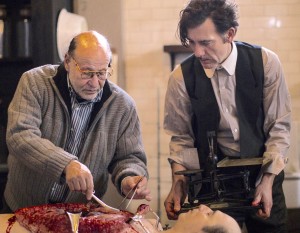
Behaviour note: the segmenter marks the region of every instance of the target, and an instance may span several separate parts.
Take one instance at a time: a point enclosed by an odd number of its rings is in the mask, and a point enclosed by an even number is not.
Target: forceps
[[[121,205],[122,205],[131,193],[132,193],[132,195],[125,208],[126,211],[127,209],[136,193],[138,184],[143,180],[146,175],[145,173],[144,175],[140,177],[138,181],[131,189],[126,195],[121,202],[118,207],[118,209],[119,209]],[[132,192],[133,190],[133,194]]]

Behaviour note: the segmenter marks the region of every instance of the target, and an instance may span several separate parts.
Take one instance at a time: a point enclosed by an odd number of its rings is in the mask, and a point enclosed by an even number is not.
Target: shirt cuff
[[[288,159],[283,157],[281,154],[272,152],[265,152],[263,155],[263,160],[262,169],[263,173],[271,173],[277,175],[285,168]]]
[[[262,177],[264,173],[269,173],[277,175],[284,169],[287,163],[288,159],[287,157],[284,158],[281,154],[274,152],[265,152],[263,155],[263,163],[260,171],[256,181],[256,187],[261,181]]]

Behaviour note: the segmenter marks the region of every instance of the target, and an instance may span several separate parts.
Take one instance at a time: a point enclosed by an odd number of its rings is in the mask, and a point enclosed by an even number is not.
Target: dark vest
[[[235,42],[237,46],[238,54],[235,74],[236,76],[236,98],[235,96],[240,132],[240,149],[241,157],[253,157],[262,156],[265,149],[264,144],[266,139],[263,130],[264,119],[263,104],[263,94],[264,72],[261,49],[260,47],[240,42]],[[220,119],[220,114],[219,109],[210,79],[206,75],[202,66],[198,59],[194,55],[190,55],[181,65],[185,83],[191,102],[193,111],[192,122],[193,131],[195,136],[195,147],[197,148],[201,167],[205,167],[206,159],[209,153],[209,149],[207,133],[213,130],[217,135]],[[220,152],[216,150],[218,157],[222,156]]]

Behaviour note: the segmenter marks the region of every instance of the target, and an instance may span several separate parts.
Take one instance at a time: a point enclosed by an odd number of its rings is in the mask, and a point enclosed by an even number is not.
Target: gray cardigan
[[[103,196],[107,188],[109,173],[111,173],[113,182],[120,192],[120,182],[126,175],[142,175],[147,173],[146,160],[141,137],[140,125],[133,99],[124,91],[116,85],[108,81],[104,84],[102,100],[93,110],[92,117],[85,139],[84,146],[77,157],[63,150],[70,128],[70,106],[66,72],[62,65],[46,65],[31,70],[23,74],[19,82],[16,92],[8,110],[7,143],[9,150],[8,164],[9,170],[8,179],[4,194],[6,201],[12,210],[28,206],[48,203],[49,196],[54,182],[64,182],[63,171],[66,165],[72,160],[77,159],[89,168],[94,178],[95,191],[97,196]],[[83,194],[76,192],[70,192],[65,202],[85,202],[86,198]]]

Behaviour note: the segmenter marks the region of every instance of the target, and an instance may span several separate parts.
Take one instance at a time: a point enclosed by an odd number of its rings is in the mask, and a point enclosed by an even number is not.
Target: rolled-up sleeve
[[[197,150],[194,146],[194,137],[192,128],[191,123],[192,109],[189,97],[187,93],[183,78],[181,68],[179,64],[171,74],[169,79],[168,86],[165,99],[164,122],[164,129],[167,134],[171,136],[170,147],[170,156],[168,159],[170,163],[174,162],[178,163],[182,165],[188,169],[196,169],[200,167],[199,162]]]
[[[271,51],[263,48],[262,52],[263,56],[265,81],[264,86],[264,106],[265,118],[264,131],[267,137],[266,144],[265,142],[266,149],[263,155],[263,166],[262,172],[272,173],[277,175],[283,170],[287,162],[287,154],[290,144],[291,114],[291,99],[283,72],[282,66],[277,55]]]

